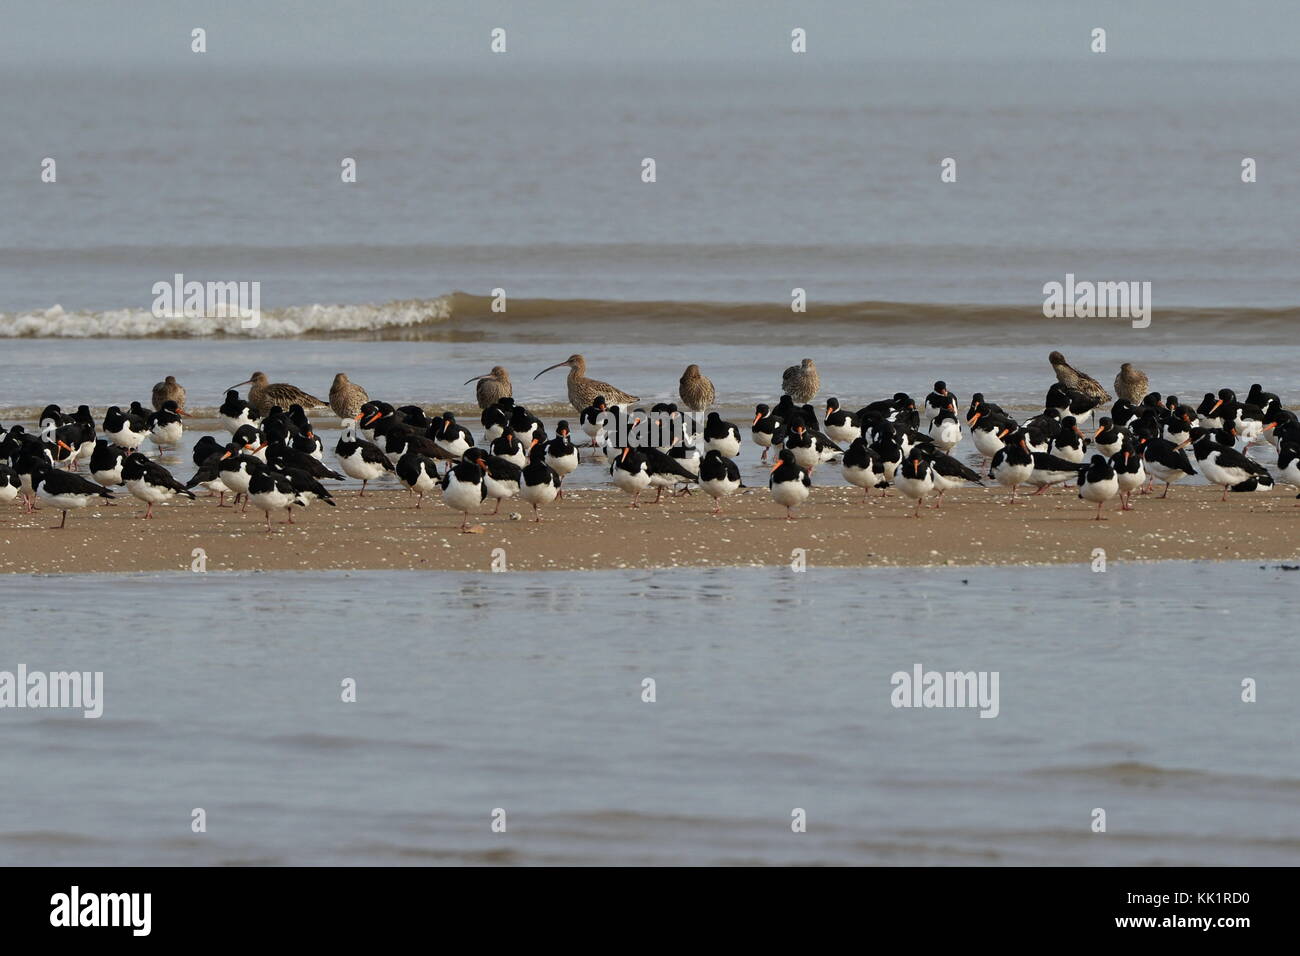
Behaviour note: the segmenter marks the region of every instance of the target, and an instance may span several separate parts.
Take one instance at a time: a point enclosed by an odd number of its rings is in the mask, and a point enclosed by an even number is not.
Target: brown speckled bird
[[[185,410],[186,390],[179,384],[174,376],[168,374],[164,381],[158,383],[153,387],[151,399],[155,411],[160,411],[166,401],[174,401],[180,410]]]
[[[1062,353],[1058,351],[1052,351],[1049,356],[1049,361],[1057,377],[1058,382],[1067,388],[1075,389],[1090,398],[1096,399],[1100,403],[1111,402],[1111,396],[1097,381],[1090,376],[1072,367],[1065,359]]]
[[[814,361],[809,358],[804,358],[798,366],[791,366],[784,371],[782,382],[782,389],[784,393],[790,395],[794,402],[801,405],[811,402],[820,390],[820,379]]]
[[[334,378],[329,394],[329,403],[331,408],[340,419],[355,419],[360,412],[361,406],[370,400],[365,389],[361,386],[351,382],[345,373],[339,372]]]
[[[1140,404],[1149,392],[1149,380],[1145,373],[1126,362],[1122,364],[1121,368],[1114,381],[1117,397],[1135,404]]]
[[[714,404],[716,396],[715,388],[711,380],[702,374],[697,364],[691,364],[684,371],[679,382],[679,394],[686,408],[694,412],[705,412]]]
[[[477,382],[475,391],[476,399],[480,409],[486,409],[497,403],[501,398],[512,397],[512,384],[506,368],[498,365],[493,367],[489,373],[472,377],[464,383]]]
[[[237,388],[243,385],[251,385],[247,394],[247,401],[263,418],[274,405],[287,410],[294,404],[300,405],[305,411],[320,407],[326,407],[330,404],[293,385],[285,383],[269,383],[267,377],[263,372],[255,371],[247,380],[230,388]]]
[[[534,380],[547,371],[567,365],[570,369],[567,379],[567,389],[569,401],[576,411],[580,413],[591,405],[596,397],[603,396],[608,404],[626,404],[638,401],[638,396],[632,395],[604,382],[586,377],[586,359],[580,354],[574,354],[564,361],[544,369],[535,376]]]

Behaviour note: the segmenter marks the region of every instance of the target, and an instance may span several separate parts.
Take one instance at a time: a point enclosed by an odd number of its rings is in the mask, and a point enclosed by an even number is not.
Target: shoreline
[[[1103,512],[1109,521],[1093,522],[1094,508],[1059,490],[1011,504],[1005,488],[963,489],[945,496],[942,509],[924,508],[921,520],[910,517],[912,507],[897,495],[864,497],[856,488],[820,487],[791,522],[763,488],[725,500],[723,516],[710,515],[712,500],[702,493],[630,510],[627,496],[607,489],[575,489],[545,510],[542,524],[532,523],[531,509],[517,500],[503,503],[501,514],[471,517],[476,533],[460,533],[461,516],[432,495],[416,510],[405,491],[338,492],[336,509],[319,503],[294,511],[295,525],[278,525],[267,535],[262,512],[219,509],[207,498],[156,507],[154,520],[141,521],[142,504],[123,494],[116,505],[69,512],[67,529],[53,530],[60,513],[47,505],[27,516],[17,504],[0,509],[0,574],[191,571],[201,562],[207,571],[411,570],[492,571],[493,564],[520,571],[788,566],[801,556],[807,567],[919,567],[1092,565],[1095,548],[1103,548],[1108,565],[1171,560],[1297,562],[1300,558],[1300,506],[1285,488],[1270,494],[1234,494],[1221,503],[1219,490],[1202,486],[1175,487],[1167,500],[1151,495],[1135,499],[1136,510],[1120,513],[1117,499]]]

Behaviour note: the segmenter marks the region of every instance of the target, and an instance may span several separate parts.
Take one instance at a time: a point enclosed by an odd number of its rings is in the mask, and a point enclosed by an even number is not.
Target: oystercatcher
[[[1097,503],[1097,514],[1094,520],[1107,520],[1102,517],[1101,512],[1103,505],[1118,493],[1119,487],[1115,473],[1104,457],[1099,454],[1094,454],[1089,465],[1080,468],[1077,482],[1079,499]]]
[[[134,452],[126,457],[122,469],[123,482],[131,495],[147,504],[146,512],[140,517],[147,519],[156,517],[152,514],[153,505],[169,501],[177,495],[182,495],[194,501],[195,495],[173,477],[167,469],[138,452]]]
[[[715,500],[714,515],[722,512],[721,499],[735,494],[742,486],[740,473],[736,463],[716,449],[711,449],[704,456],[699,466],[699,479],[701,488]]]
[[[115,496],[110,490],[80,476],[55,469],[49,462],[42,462],[32,476],[31,481],[34,494],[62,511],[61,523],[53,528],[65,528],[68,509],[83,508],[95,498],[110,500]]]
[[[792,509],[806,501],[809,495],[812,484],[809,474],[796,463],[794,453],[788,449],[782,449],[774,466],[770,469],[769,480],[769,489],[774,501],[787,509],[787,520],[793,520]]]

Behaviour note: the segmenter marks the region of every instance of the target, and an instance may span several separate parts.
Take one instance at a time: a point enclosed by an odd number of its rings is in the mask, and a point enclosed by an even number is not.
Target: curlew
[[[609,384],[586,376],[586,363],[582,354],[574,354],[564,361],[544,369],[535,376],[534,380],[546,372],[566,365],[570,369],[567,379],[568,398],[574,409],[580,413],[591,406],[596,398],[603,396],[606,401],[615,404],[626,404],[638,401],[638,397],[625,392]]]
[[[161,411],[165,402],[170,400],[175,402],[180,411],[185,409],[186,392],[185,388],[179,384],[174,376],[168,374],[164,381],[155,384],[152,391],[151,402],[155,411]]]
[[[698,365],[692,363],[684,371],[679,382],[679,394],[685,407],[692,412],[701,413],[706,411],[714,404],[716,396],[715,388],[711,380],[702,374]]]
[[[1149,390],[1149,380],[1145,373],[1126,362],[1122,364],[1121,368],[1115,379],[1114,384],[1117,398],[1129,401],[1135,405],[1141,404]]]
[[[1052,351],[1049,356],[1049,361],[1057,377],[1058,382],[1064,386],[1080,392],[1090,398],[1095,398],[1098,403],[1111,402],[1111,397],[1101,385],[1090,376],[1072,367],[1065,359],[1062,353],[1058,351]]]
[[[782,380],[782,390],[784,394],[789,394],[796,404],[805,404],[811,402],[820,390],[820,380],[814,361],[809,358],[804,358],[798,366],[791,366],[785,370]]]
[[[486,409],[498,403],[501,398],[513,397],[511,380],[507,371],[503,366],[498,365],[493,367],[489,373],[472,377],[464,383],[477,382],[475,393],[477,402],[481,409]]]
[[[249,379],[230,388],[237,388],[243,385],[251,385],[247,394],[247,401],[258,413],[263,418],[274,405],[287,410],[292,404],[298,404],[305,410],[321,407],[326,407],[330,404],[293,385],[285,383],[269,383],[266,374],[256,370]]]
[[[364,387],[351,382],[345,373],[340,372],[335,376],[329,392],[329,406],[341,420],[355,420],[360,413],[362,406],[370,400]]]

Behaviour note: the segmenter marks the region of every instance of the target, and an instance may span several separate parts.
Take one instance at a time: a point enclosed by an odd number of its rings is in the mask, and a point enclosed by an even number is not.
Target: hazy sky
[[[808,30],[809,55],[836,61],[869,59],[1030,58],[1048,59],[1085,56],[1092,27],[1108,30],[1109,55],[1125,58],[1191,59],[1294,59],[1300,46],[1300,1],[1292,0],[836,0],[461,0],[9,0],[0,14],[0,64],[163,66],[189,58],[190,30],[199,26],[208,30],[208,56],[236,64],[469,64],[486,55],[489,29],[500,26],[508,30],[508,56],[527,63],[735,61],[788,53],[790,29],[798,26]]]

